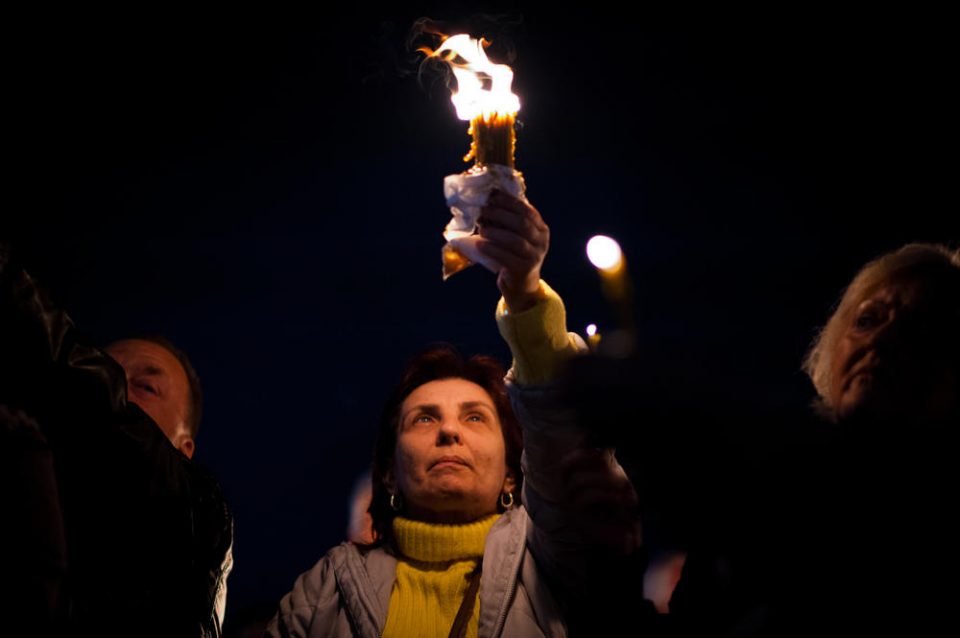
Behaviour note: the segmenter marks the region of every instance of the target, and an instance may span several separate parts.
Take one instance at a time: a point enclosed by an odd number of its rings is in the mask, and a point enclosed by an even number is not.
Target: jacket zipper
[[[520,569],[526,550],[527,527],[530,523],[528,518],[524,523],[521,538],[520,546],[518,550],[518,556],[514,567],[508,594],[503,605],[491,638],[498,638],[502,633],[506,617],[513,602],[520,577]]]
[[[496,630],[493,635],[493,638],[499,637],[502,633],[505,622],[505,619],[514,598],[517,586],[517,581],[520,575],[517,575],[512,581],[506,601],[503,607],[496,626]]]

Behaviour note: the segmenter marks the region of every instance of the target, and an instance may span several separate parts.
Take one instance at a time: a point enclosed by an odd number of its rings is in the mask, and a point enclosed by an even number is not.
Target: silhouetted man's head
[[[129,401],[137,405],[155,421],[175,447],[188,457],[192,457],[202,409],[202,398],[198,376],[185,354],[164,338],[151,336],[120,340],[108,345],[105,351],[122,366],[126,375]]]

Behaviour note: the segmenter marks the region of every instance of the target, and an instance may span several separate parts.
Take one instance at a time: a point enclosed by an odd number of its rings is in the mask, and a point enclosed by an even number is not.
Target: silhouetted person
[[[3,609],[2,629],[42,634],[48,627],[58,635],[218,636],[217,598],[223,590],[232,536],[231,518],[217,482],[173,445],[164,430],[139,405],[136,395],[128,401],[125,370],[107,355],[83,343],[67,314],[55,307],[26,272],[10,262],[7,248],[0,250],[0,402],[20,439],[30,441],[16,455],[40,478],[36,484],[12,485],[4,473],[4,493],[35,501],[31,516],[5,519],[6,534],[15,536],[32,529],[50,528],[51,543],[34,542],[29,548],[46,547],[32,560],[52,575],[45,591],[60,590],[47,617],[29,615],[29,608]],[[190,415],[190,393],[182,393],[166,407]],[[170,370],[175,378],[188,372],[178,361]],[[56,519],[62,520],[63,543],[56,544]],[[65,572],[57,576],[60,549],[66,555]],[[24,495],[36,486],[50,485],[32,496]],[[46,505],[59,503],[59,512],[45,512]],[[20,547],[4,547],[5,552],[16,553]]]
[[[952,505],[956,500],[957,474],[952,432],[960,425],[960,253],[940,246],[911,244],[867,264],[853,280],[809,354],[805,366],[819,394],[816,418],[808,420],[806,443],[787,446],[765,466],[739,485],[743,492],[725,494],[728,511],[715,510],[725,525],[711,527],[712,548],[692,555],[671,606],[687,630],[702,635],[774,636],[835,634],[864,635],[882,631],[921,636],[951,619],[958,594],[957,526]]]

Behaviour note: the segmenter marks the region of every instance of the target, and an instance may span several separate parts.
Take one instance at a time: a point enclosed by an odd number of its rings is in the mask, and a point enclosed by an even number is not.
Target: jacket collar
[[[397,559],[383,548],[363,552],[354,545],[345,542],[332,552],[334,569],[343,601],[359,636],[374,638],[380,636],[386,625],[386,618],[396,573]],[[494,524],[488,536],[484,553],[480,597],[479,638],[492,638],[499,635],[514,597],[524,554],[527,528],[527,516],[520,505],[508,511]]]
[[[386,617],[396,571],[396,558],[381,548],[362,552],[352,543],[343,543],[332,551],[334,571],[341,597],[358,636],[365,638],[379,638],[386,624]]]

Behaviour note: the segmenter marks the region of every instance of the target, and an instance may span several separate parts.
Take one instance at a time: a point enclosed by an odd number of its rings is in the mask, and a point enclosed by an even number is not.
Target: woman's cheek
[[[409,484],[418,482],[418,472],[416,464],[416,456],[401,447],[398,451],[396,459],[397,477],[398,482],[402,484]]]

